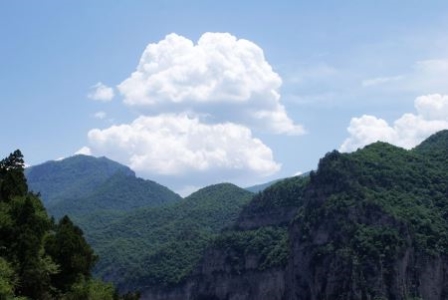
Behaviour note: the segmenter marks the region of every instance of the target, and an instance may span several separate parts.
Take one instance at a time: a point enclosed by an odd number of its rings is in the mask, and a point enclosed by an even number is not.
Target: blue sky
[[[0,85],[2,109],[2,156],[18,148],[24,153],[27,163],[33,165],[81,152],[99,156],[105,155],[130,166],[141,176],[155,180],[184,194],[204,185],[225,181],[245,186],[314,169],[320,157],[330,150],[352,151],[378,139],[410,149],[432,133],[448,126],[448,4],[443,1],[129,1],[0,1]]]

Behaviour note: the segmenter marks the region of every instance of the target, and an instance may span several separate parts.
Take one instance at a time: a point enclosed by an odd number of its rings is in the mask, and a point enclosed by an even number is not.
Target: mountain
[[[284,179],[275,179],[277,180],[270,181],[265,183],[259,184],[253,186],[247,187],[245,189],[253,193],[256,193],[261,192],[272,185]]]
[[[20,150],[16,150],[6,158],[0,161],[0,293],[0,299],[100,299],[104,300],[121,299],[135,299],[139,297],[138,293],[128,294],[122,298],[118,296],[113,286],[93,278],[91,272],[97,257],[92,249],[85,239],[82,230],[77,226],[66,216],[57,223],[49,217],[38,195],[29,191],[24,173],[24,161]]]
[[[26,169],[26,176],[31,190],[41,193],[46,207],[53,216],[60,217],[67,214],[82,228],[86,238],[100,258],[94,270],[95,275],[113,283],[123,292],[144,289],[150,286],[166,287],[179,283],[189,275],[200,258],[203,251],[214,237],[222,230],[233,224],[243,208],[250,200],[253,194],[232,184],[218,184],[204,188],[183,199],[168,189],[152,181],[137,178],[129,168],[103,157],[99,158],[80,155],[58,161],[53,161]]]
[[[146,206],[154,206],[178,201],[182,198],[167,188],[149,180],[145,180],[136,177],[134,172],[129,168],[104,157],[97,158],[83,155],[78,155],[58,161],[52,161],[25,169],[25,173],[30,189],[40,193],[47,210],[53,215],[59,218],[68,213],[71,217],[102,210],[127,211]]]
[[[31,190],[38,191],[41,195],[44,204],[51,204],[68,199],[74,199],[83,197],[90,193],[99,185],[103,183],[111,176],[119,171],[130,176],[134,175],[134,172],[128,168],[104,157],[98,158],[82,155],[78,155],[57,161],[51,161],[35,166],[30,167],[25,170],[25,175]]]
[[[306,178],[292,178],[273,185],[257,195],[244,207],[235,224],[213,239],[189,277],[169,289],[153,287],[143,291],[143,299],[311,299],[446,299],[448,294],[448,192],[448,131],[442,131],[432,136],[412,150],[406,150],[381,142],[374,143],[353,153],[345,154],[333,151],[320,160],[318,169]]]
[[[273,185],[277,183],[293,177],[287,177],[285,178],[281,178],[264,183],[255,185],[248,187],[244,188],[247,190],[253,193],[258,193],[263,191]],[[309,172],[304,172],[306,173],[301,173],[303,174],[292,176],[295,177],[306,177],[311,173]]]
[[[141,290],[153,286],[164,287],[174,285],[182,281],[192,270],[200,258],[203,251],[211,240],[222,230],[235,222],[243,206],[249,202],[253,194],[232,184],[218,184],[201,189],[179,202],[157,207],[138,209],[116,217],[113,221],[106,224],[94,214],[85,217],[78,220],[85,230],[88,239],[101,258],[96,268],[96,274],[106,280],[114,282],[121,291]]]

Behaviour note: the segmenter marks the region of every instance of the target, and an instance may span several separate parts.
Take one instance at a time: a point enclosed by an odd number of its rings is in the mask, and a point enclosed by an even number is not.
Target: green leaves
[[[14,295],[14,291],[15,287],[17,284],[16,276],[12,267],[4,258],[0,257],[0,299],[9,299],[13,297]]]
[[[28,191],[26,180],[24,174],[24,163],[23,156],[19,149],[12,153],[6,158],[0,161],[0,201],[10,201],[13,197],[18,196],[25,196]]]
[[[115,295],[113,286],[96,281],[91,281],[91,270],[96,259],[93,251],[84,239],[82,231],[72,223],[68,217],[63,218],[56,226],[48,216],[38,196],[29,192],[24,174],[24,162],[21,153],[17,150],[8,157],[0,162],[0,299],[114,299]],[[83,297],[78,297],[77,290],[83,290]]]
[[[335,151],[328,154],[320,161],[318,170],[310,175],[310,182],[306,188],[303,205],[294,221],[294,229],[297,234],[293,241],[295,254],[308,257],[302,271],[297,269],[296,274],[315,274],[321,272],[334,272],[333,277],[337,276],[338,284],[331,287],[316,284],[305,287],[312,289],[321,289],[322,294],[330,298],[339,295],[350,294],[355,290],[368,298],[383,297],[390,299],[399,293],[405,295],[418,295],[421,291],[419,285],[425,275],[417,270],[428,267],[428,261],[436,261],[442,256],[444,261],[448,253],[448,130],[433,136],[413,150],[408,151],[385,143],[377,142],[350,154],[342,154]],[[295,285],[307,285],[308,278],[296,277],[303,280]],[[398,270],[397,265],[406,265],[405,270]],[[403,279],[408,283],[401,287]],[[397,291],[397,285],[404,291]],[[407,272],[414,272],[411,277]],[[315,278],[321,282],[326,281]]]
[[[217,184],[200,190],[185,199],[178,202],[158,207],[150,207],[137,210],[117,216],[114,222],[98,224],[104,220],[97,217],[80,219],[101,258],[96,268],[97,274],[105,278],[112,278],[117,285],[123,290],[137,289],[147,286],[171,286],[184,280],[197,264],[210,240],[218,234],[222,229],[232,225],[236,220],[243,206],[250,201],[253,194],[232,184]],[[108,218],[103,213],[102,218]]]
[[[235,271],[239,271],[245,269],[247,257],[256,257],[256,268],[260,271],[274,267],[285,267],[289,253],[287,228],[276,226],[270,226],[268,227],[262,227],[255,230],[246,230],[242,231],[238,230],[226,231],[215,238],[211,244],[212,248],[222,252],[222,255],[227,256],[227,260]]]
[[[60,271],[51,277],[55,287],[61,290],[68,290],[72,285],[76,283],[80,276],[89,279],[91,270],[97,259],[92,249],[84,239],[82,230],[73,224],[71,220],[65,215],[55,227],[55,233],[47,237],[45,247],[47,253],[52,256],[55,262],[59,265]]]

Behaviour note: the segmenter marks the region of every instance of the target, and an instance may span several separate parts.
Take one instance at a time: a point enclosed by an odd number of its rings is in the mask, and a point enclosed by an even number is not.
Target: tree
[[[0,162],[0,300],[7,299],[93,299],[112,300],[116,292],[113,286],[91,278],[91,270],[97,258],[92,249],[84,239],[82,230],[73,224],[66,215],[56,226],[53,219],[49,218],[39,196],[29,191],[24,174],[24,161],[21,151],[17,150]]]
[[[24,161],[23,156],[20,150],[17,150],[12,153],[6,158],[0,161],[0,201],[8,201],[12,198],[16,196],[23,196],[28,193],[28,189],[26,179],[24,173]]]
[[[73,223],[68,216],[64,216],[55,227],[55,231],[53,235],[47,237],[45,249],[60,267],[59,273],[53,275],[52,278],[54,286],[62,291],[68,291],[70,287],[82,278],[89,279],[91,276],[91,270],[97,260],[97,257],[92,249],[85,239],[84,239],[82,230]]]
[[[50,275],[58,270],[57,269],[50,257],[46,254],[43,248],[43,241],[50,228],[50,221],[39,199],[32,195],[28,195],[23,197],[16,197],[10,200],[10,206],[9,213],[13,222],[10,229],[11,233],[5,247],[5,253],[7,258],[13,263],[19,280],[19,284],[16,291],[18,295],[26,296],[35,299],[44,299],[48,297],[50,282]]]

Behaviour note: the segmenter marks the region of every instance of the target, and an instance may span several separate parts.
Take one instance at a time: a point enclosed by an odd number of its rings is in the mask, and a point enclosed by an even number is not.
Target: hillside
[[[61,160],[55,161],[51,161],[25,169],[25,173],[30,189],[40,193],[44,204],[51,204],[68,199],[75,199],[83,197],[89,194],[99,185],[103,183],[114,174],[119,171],[130,176],[134,175],[134,172],[127,167],[112,161],[104,157],[99,158],[83,155],[77,155]]]
[[[245,187],[245,189],[253,193],[256,193],[261,192],[272,185],[284,179],[277,179],[275,180],[264,183],[255,185],[249,187]]]
[[[20,150],[16,150],[0,162],[0,299],[88,299],[117,300],[122,298],[118,296],[113,286],[92,278],[91,271],[98,257],[84,238],[82,230],[77,226],[66,216],[57,222],[48,216],[42,203],[38,196],[29,191],[24,174],[24,161]],[[126,294],[123,299],[133,300],[138,298],[139,294]]]
[[[251,186],[247,187],[245,187],[245,189],[253,193],[257,193],[262,192],[266,189],[275,184],[282,181],[295,177],[308,177],[310,172],[306,172],[299,175],[296,175],[291,177],[281,178],[264,183]]]
[[[333,151],[320,160],[318,169],[307,176],[293,177],[274,183],[255,195],[230,184],[219,184],[202,189],[182,200],[162,202],[154,206],[134,207],[128,211],[113,200],[115,195],[125,198],[139,188],[123,183],[132,176],[118,171],[99,184],[105,189],[94,188],[79,202],[86,206],[97,198],[102,198],[101,203],[112,203],[118,209],[105,211],[105,206],[98,206],[89,213],[77,214],[75,218],[85,231],[87,239],[102,257],[95,270],[97,275],[118,285],[121,291],[141,290],[145,299],[324,299],[445,299],[448,294],[448,285],[445,281],[448,268],[448,131],[442,131],[430,137],[412,150],[405,150],[386,143],[378,142],[350,154]],[[129,193],[120,189],[129,185]]]
[[[113,282],[123,291],[139,289],[150,286],[169,286],[181,282],[192,270],[200,258],[203,251],[211,239],[224,228],[230,226],[236,219],[242,208],[252,197],[251,193],[231,184],[218,184],[201,189],[179,202],[158,207],[135,210],[105,223],[94,214],[78,219],[85,229],[89,241],[102,258],[96,267],[96,274],[109,281]]]
[[[78,155],[58,161],[52,161],[26,169],[25,173],[30,189],[40,193],[47,210],[57,218],[67,214],[73,217],[96,211],[106,210],[123,212],[146,206],[155,206],[178,201],[182,198],[167,188],[149,180],[145,180],[136,177],[134,172],[129,168],[104,157],[98,158],[82,155]]]
[[[128,168],[106,158],[97,158],[79,155],[59,161],[49,162],[27,169],[26,174],[32,191],[39,191],[45,199],[45,204],[49,212],[57,217],[67,214],[80,225],[92,246],[101,257],[94,270],[96,275],[114,283],[122,292],[141,289],[145,286],[170,286],[183,280],[192,270],[207,245],[216,234],[233,223],[244,206],[252,198],[252,193],[230,184],[220,184],[204,188],[183,199],[166,188],[152,181],[140,179]]]
[[[375,143],[353,153],[343,154],[336,151],[331,152],[321,159],[317,171],[311,173],[308,179],[292,180],[274,185],[255,197],[244,209],[234,227],[218,236],[208,248],[192,275],[186,279],[185,283],[168,290],[150,288],[144,292],[144,299],[342,299],[445,299],[448,294],[448,284],[445,280],[448,268],[448,158],[448,131],[443,131],[431,137],[414,149],[409,151],[381,142]],[[288,208],[295,213],[287,214]]]

